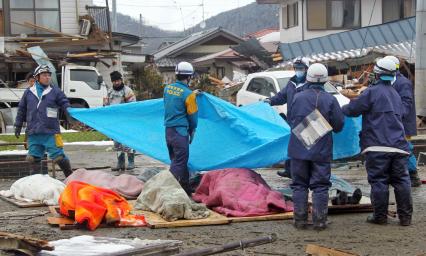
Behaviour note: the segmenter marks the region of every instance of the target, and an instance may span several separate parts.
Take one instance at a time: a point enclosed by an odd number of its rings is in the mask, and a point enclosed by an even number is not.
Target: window
[[[218,79],[222,79],[225,75],[225,68],[223,67],[216,67],[216,76]]]
[[[16,24],[17,23],[22,24],[25,22],[29,22],[35,24],[58,31],[60,31],[60,17],[59,0],[10,0],[10,10],[11,30],[11,34],[15,35],[20,34],[45,34],[46,32],[30,28]]]
[[[360,22],[361,12],[361,5],[360,0],[314,0],[310,1],[307,1],[308,23],[308,30],[335,29],[348,29],[357,28],[361,26]]]
[[[277,79],[279,86],[280,90],[283,90],[287,85],[290,79],[290,77],[286,77],[284,78],[277,78]]]
[[[272,79],[268,78],[253,78],[250,82],[247,88],[247,92],[248,91],[258,94],[268,97],[270,97],[276,94],[277,92],[275,88],[274,82]]]
[[[383,15],[383,22],[388,22],[397,20],[409,17],[415,16],[416,8],[416,0],[382,0],[382,4],[383,8],[382,7]]]
[[[298,26],[298,2],[291,4],[282,7],[282,28],[289,28],[293,27]]]
[[[72,69],[70,73],[70,80],[73,81],[79,81],[84,82],[88,85],[93,89],[96,90],[100,90],[101,86],[98,82],[98,75],[94,70],[76,69]]]

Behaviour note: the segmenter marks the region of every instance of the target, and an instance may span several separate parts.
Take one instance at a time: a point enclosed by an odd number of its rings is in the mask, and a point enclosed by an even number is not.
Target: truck
[[[72,107],[77,108],[90,108],[103,106],[104,100],[107,93],[107,89],[101,75],[95,67],[70,64],[68,64],[61,67],[61,71],[58,75],[59,86],[69,100]],[[0,85],[0,125],[1,133],[11,132],[12,130],[17,111],[17,107],[26,89],[11,88],[2,82]],[[62,113],[61,119],[66,124],[72,123],[73,119],[69,116]]]

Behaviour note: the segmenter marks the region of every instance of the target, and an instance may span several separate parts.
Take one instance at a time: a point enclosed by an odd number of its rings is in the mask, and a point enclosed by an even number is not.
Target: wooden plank
[[[39,201],[29,202],[21,201],[14,198],[10,198],[0,195],[0,198],[18,207],[23,208],[41,207],[45,206],[47,205]]]
[[[25,21],[23,25],[26,26],[34,28],[40,30],[65,37],[78,38],[84,39],[86,38],[78,35],[73,35],[67,34],[51,29],[38,25]],[[17,24],[20,25],[22,24]]]
[[[247,222],[256,221],[263,221],[280,220],[293,219],[293,212],[287,212],[285,213],[280,213],[276,214],[259,216],[243,217],[228,217],[227,219],[231,221],[231,223]]]
[[[228,224],[231,222],[226,217],[219,214],[213,211],[210,211],[210,216],[204,219],[190,220],[179,220],[170,222],[162,218],[159,214],[147,211],[137,211],[134,213],[144,215],[148,225],[148,227],[153,228],[165,228],[188,227],[194,226],[217,225]]]
[[[354,254],[340,250],[329,248],[311,244],[308,244],[306,249],[306,253],[310,255],[317,256],[357,256],[357,254]]]

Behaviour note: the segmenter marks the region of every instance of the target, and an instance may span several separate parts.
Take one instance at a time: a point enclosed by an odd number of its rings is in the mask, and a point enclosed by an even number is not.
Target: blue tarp
[[[201,171],[225,168],[256,168],[270,166],[287,158],[287,148],[290,132],[290,128],[274,110],[267,104],[260,102],[256,104],[241,108],[205,93],[197,97],[199,108],[199,125],[193,142],[190,146],[190,157],[188,166],[191,171]],[[113,139],[151,157],[165,163],[170,163],[168,152],[166,146],[163,121],[164,108],[162,99],[157,99],[139,102],[89,109],[71,109],[70,113],[73,117]],[[355,125],[349,125],[347,130],[337,135],[342,142],[335,143],[335,153],[339,158],[351,156],[359,153],[358,142],[358,132]],[[354,120],[348,118],[347,123],[357,124]]]

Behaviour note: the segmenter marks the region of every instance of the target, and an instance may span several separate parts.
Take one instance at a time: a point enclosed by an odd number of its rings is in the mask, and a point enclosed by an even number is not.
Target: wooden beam
[[[86,38],[78,35],[72,35],[64,33],[48,28],[38,25],[25,21],[23,25],[26,26],[34,28],[40,30],[48,32],[54,34],[59,35],[64,37],[68,37],[75,38],[85,39]]]
[[[306,253],[313,256],[359,256],[356,254],[354,254],[340,250],[319,246],[318,245],[308,244],[306,249]]]

